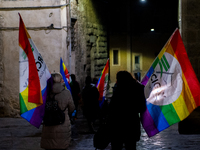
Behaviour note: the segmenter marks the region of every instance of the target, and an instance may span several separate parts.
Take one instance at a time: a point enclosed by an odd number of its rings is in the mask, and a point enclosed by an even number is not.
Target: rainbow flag
[[[101,108],[105,99],[107,88],[108,81],[109,69],[109,59],[108,59],[106,64],[101,74],[96,86],[99,92],[99,104],[100,108]]]
[[[19,54],[19,78],[20,82],[19,89],[19,95],[20,109],[21,117],[25,119],[33,125],[38,128],[39,128],[42,122],[44,114],[46,98],[47,94],[47,83],[49,78],[50,80],[51,75],[42,57],[27,31],[20,14],[19,15],[20,19],[19,26],[19,45],[20,49]]]
[[[147,73],[142,80],[142,84],[146,86],[144,91],[146,99],[146,110],[141,116],[142,124],[145,130],[149,137],[153,136],[163,130],[176,123],[181,121],[187,117],[196,107],[200,105],[200,87],[199,82],[196,76],[191,64],[189,60],[180,34],[177,28],[164,47],[154,61],[152,65]]]
[[[69,83],[70,85],[70,76],[68,71],[63,61],[62,62],[62,58],[60,58],[60,72],[62,76],[65,83],[66,88],[71,92],[71,89]]]

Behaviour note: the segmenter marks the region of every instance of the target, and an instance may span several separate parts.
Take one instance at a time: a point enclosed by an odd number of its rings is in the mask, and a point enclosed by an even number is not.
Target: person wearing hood
[[[71,138],[71,125],[69,117],[68,113],[69,114],[70,114],[74,111],[75,107],[71,94],[69,90],[65,89],[65,85],[64,87],[62,81],[62,75],[59,73],[53,73],[52,75],[53,81],[53,85],[52,90],[48,96],[53,97],[54,94],[55,96],[55,100],[59,101],[58,102],[58,106],[59,106],[61,110],[66,110],[64,111],[65,115],[65,121],[63,124],[51,126],[47,126],[43,125],[42,131],[41,142],[41,148],[43,148],[47,150],[50,149],[52,149],[57,150],[55,149],[63,150],[68,148],[70,144]]]
[[[98,117],[100,112],[99,101],[98,102],[99,97],[99,93],[98,90],[94,84],[92,84],[92,80],[90,76],[87,76],[85,80],[85,86],[82,91],[83,108],[83,115],[86,117],[90,131],[93,133],[95,133],[93,126],[93,125],[95,121]]]
[[[123,144],[125,144],[125,149],[128,150],[136,150],[136,142],[140,140],[141,131],[140,130],[140,120],[139,113],[141,113],[145,111],[146,107],[146,103],[144,93],[144,86],[141,84],[135,79],[132,76],[129,72],[125,71],[119,71],[116,76],[117,77],[117,81],[115,90],[111,99],[109,106],[108,114],[108,118],[107,122],[109,127],[111,146],[112,146],[112,150],[122,150],[123,148]]]

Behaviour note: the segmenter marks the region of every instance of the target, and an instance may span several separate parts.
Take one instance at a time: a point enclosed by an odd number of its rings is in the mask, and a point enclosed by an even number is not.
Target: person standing
[[[99,103],[98,98],[99,100],[99,94],[98,90],[94,84],[92,84],[92,81],[90,76],[87,76],[85,82],[86,85],[85,86],[82,91],[83,108],[83,114],[86,118],[89,126],[89,128],[93,133],[94,131],[93,124],[98,117],[100,110]]]
[[[80,88],[79,84],[76,80],[76,76],[73,74],[71,74],[71,78],[72,82],[70,84],[71,89],[72,93],[72,95],[75,106],[76,113],[75,114],[75,120],[77,118],[78,106],[80,98]]]
[[[141,131],[140,130],[140,119],[138,113],[140,113],[144,111],[146,107],[146,104],[144,94],[144,86],[142,85],[134,79],[130,73],[126,71],[121,71],[117,73],[117,85],[110,102],[109,107],[108,114],[108,118],[107,122],[109,127],[112,150],[122,150],[123,146],[124,143],[125,145],[126,150],[136,150],[136,142],[140,140]]]
[[[53,149],[55,150],[57,149],[62,150],[67,149],[68,145],[69,146],[71,139],[71,125],[68,113],[69,114],[73,112],[75,108],[71,94],[69,90],[65,89],[65,86],[63,86],[62,81],[62,75],[59,73],[53,73],[52,75],[53,81],[53,85],[51,93],[47,96],[47,99],[48,101],[48,97],[52,97],[55,95],[54,99],[58,101],[58,106],[59,106],[61,110],[66,110],[64,111],[65,115],[65,121],[63,124],[51,126],[47,126],[43,125],[42,131],[41,142],[41,148],[43,148],[47,150],[49,149]]]

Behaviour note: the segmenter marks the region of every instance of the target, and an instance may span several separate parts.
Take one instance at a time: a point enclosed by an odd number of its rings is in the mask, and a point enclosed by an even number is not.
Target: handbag
[[[110,142],[110,134],[108,124],[104,123],[105,124],[101,124],[99,128],[95,134],[93,138],[93,144],[96,149],[105,149],[108,145]]]

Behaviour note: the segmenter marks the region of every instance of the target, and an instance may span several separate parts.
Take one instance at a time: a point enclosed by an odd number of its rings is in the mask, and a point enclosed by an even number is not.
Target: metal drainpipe
[[[182,0],[179,0],[178,5],[178,17],[179,29],[181,36],[182,34]]]
[[[68,0],[69,5],[68,14],[68,19],[70,26],[69,30],[68,31],[69,45],[69,72],[71,75],[71,5],[70,0]]]
[[[53,6],[37,6],[23,7],[0,7],[0,10],[4,11],[15,10],[23,10],[38,9],[53,9],[62,7],[70,5],[67,3],[66,4]]]
[[[130,68],[131,74],[133,74],[133,67],[132,69],[133,65],[132,62],[133,64],[132,55],[133,50],[132,47],[132,17],[131,19],[132,15],[132,10],[131,12],[132,8],[132,1],[130,0],[130,19],[129,17],[130,21],[130,56],[131,54],[130,58],[131,56],[130,61],[131,65],[130,63],[131,70]]]

